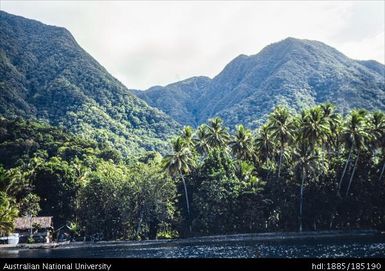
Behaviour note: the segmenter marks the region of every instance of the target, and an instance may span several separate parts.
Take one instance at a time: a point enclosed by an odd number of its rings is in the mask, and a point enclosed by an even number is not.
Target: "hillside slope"
[[[69,31],[61,27],[49,26],[39,22],[12,15],[4,12],[0,12],[0,115],[10,118],[18,117],[35,118],[46,121],[53,125],[66,127],[71,131],[118,147],[124,154],[153,149],[163,149],[165,145],[165,139],[173,133],[178,124],[168,116],[157,109],[150,107],[143,101],[131,94],[125,86],[107,72],[101,65],[79,46]]]
[[[297,110],[301,108],[328,101],[335,103],[340,111],[345,112],[355,107],[385,110],[385,66],[375,61],[358,61],[350,59],[335,49],[323,43],[315,41],[288,38],[282,41],[267,46],[257,54],[249,56],[241,55],[230,62],[223,71],[211,80],[206,79],[204,88],[199,90],[199,98],[190,103],[190,97],[185,92],[198,92],[184,87],[187,80],[192,85],[200,80],[200,76],[163,87],[151,88],[146,91],[135,91],[134,93],[154,106],[165,112],[183,124],[189,124],[195,126],[214,116],[223,117],[227,125],[233,126],[239,123],[243,123],[250,127],[257,127],[271,110],[278,104],[285,104]],[[174,105],[174,110],[168,110],[170,100]],[[182,106],[187,103],[190,107]]]

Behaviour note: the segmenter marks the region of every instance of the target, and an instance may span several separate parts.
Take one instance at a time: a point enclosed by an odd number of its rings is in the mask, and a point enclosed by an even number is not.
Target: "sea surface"
[[[204,237],[173,240],[137,241],[138,242],[126,241],[83,243],[71,243],[65,246],[48,249],[36,249],[20,248],[0,251],[0,257],[41,258],[338,258],[342,257],[353,258],[385,258],[385,236],[381,234],[374,234],[369,232],[343,233],[326,232],[322,233],[297,234],[293,233],[277,233],[230,235]]]

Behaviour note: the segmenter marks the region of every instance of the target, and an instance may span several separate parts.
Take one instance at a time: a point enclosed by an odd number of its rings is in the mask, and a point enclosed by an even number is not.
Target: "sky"
[[[10,13],[37,20],[47,24],[65,27],[71,32],[79,44],[112,74],[130,89],[146,89],[155,85],[165,85],[194,76],[202,75],[212,77],[218,74],[229,61],[241,54],[252,55],[258,53],[265,46],[289,37],[308,39],[321,41],[335,48],[351,58],[361,60],[372,59],[385,63],[385,38],[384,34],[385,24],[385,1],[233,1],[32,1],[0,0],[0,9]]]

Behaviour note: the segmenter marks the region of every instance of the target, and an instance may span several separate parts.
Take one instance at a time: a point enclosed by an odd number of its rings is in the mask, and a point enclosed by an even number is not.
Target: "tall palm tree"
[[[229,143],[230,146],[235,157],[241,160],[251,160],[253,156],[253,151],[252,147],[253,137],[251,131],[247,129],[242,125],[238,125],[236,128],[235,134],[232,138],[232,139]]]
[[[188,194],[187,187],[185,180],[184,175],[190,173],[194,165],[193,155],[192,154],[191,149],[188,148],[182,137],[177,137],[172,143],[173,153],[164,157],[164,166],[170,175],[175,179],[178,177],[180,177],[183,183],[186,203],[187,211],[190,220],[190,206]],[[190,226],[190,232],[191,230],[191,224]]]
[[[348,117],[347,121],[344,128],[343,134],[346,146],[350,149],[349,154],[344,167],[338,186],[337,192],[340,197],[341,193],[341,189],[343,180],[348,166],[351,161],[351,158],[354,152],[356,152],[356,158],[353,169],[346,192],[346,196],[348,194],[356,169],[361,149],[365,147],[365,141],[368,137],[366,129],[365,120],[365,116],[366,112],[361,110],[353,110]]]
[[[290,113],[287,107],[277,106],[273,112],[269,116],[269,128],[273,139],[279,147],[279,156],[278,173],[278,177],[280,177],[284,153],[286,145],[291,141],[293,137],[292,132],[294,127],[294,123]]]
[[[325,113],[323,108],[319,106],[302,111],[301,116],[299,119],[298,124],[297,136],[301,142],[305,143],[309,147],[310,151],[316,152],[318,147],[324,148],[324,144],[327,140],[330,133],[327,117],[325,117]],[[320,170],[317,173],[317,177],[325,172]],[[325,108],[330,110],[329,106]],[[328,110],[326,114],[330,113]]]
[[[307,142],[300,140],[293,154],[294,161],[294,167],[295,171],[300,173],[301,180],[300,191],[299,219],[299,231],[302,232],[303,228],[303,210],[304,192],[305,182],[308,176],[308,174],[316,172],[316,168],[318,168],[318,160],[317,162],[318,154],[314,150]]]
[[[333,104],[329,103],[324,103],[319,106],[320,109],[325,120],[326,120],[329,131],[329,133],[327,133],[327,137],[326,142],[324,142],[328,147],[332,147],[334,144],[334,147],[338,147],[338,142],[335,142],[340,139],[340,135],[342,131],[342,116],[335,111],[335,107]]]
[[[382,178],[383,174],[384,176],[385,168],[385,160],[382,167],[382,168],[380,172],[379,178],[378,181],[380,182]]]
[[[343,139],[342,141],[343,127],[344,129],[343,122],[343,117],[339,114],[335,113],[330,117],[328,118],[329,128],[329,134],[326,143],[329,148],[332,149],[332,153],[337,157],[339,157],[339,155],[342,145]]]
[[[323,116],[326,118],[332,118],[335,113],[334,114],[335,110],[335,106],[332,103],[328,102],[326,103],[324,103],[319,106],[321,111],[322,111]]]
[[[195,136],[193,139],[194,141],[196,150],[202,155],[207,155],[209,152],[211,148],[209,144],[207,139],[208,137],[208,128],[206,124],[203,124],[199,126],[196,131]]]
[[[275,172],[274,168],[276,164],[274,160],[275,146],[269,128],[270,127],[266,124],[257,129],[255,136],[253,150],[254,148],[254,158],[255,159],[254,163],[256,167],[258,162],[260,164],[258,168],[266,169],[265,178],[267,180],[269,180],[270,175]]]
[[[268,161],[269,160],[270,160],[273,155],[274,149],[274,143],[271,136],[270,130],[268,125],[263,125],[257,130],[257,134],[256,134],[254,143],[257,154],[263,163]]]
[[[369,118],[369,129],[371,137],[371,146],[374,151],[378,150],[382,153],[381,157],[385,158],[385,113],[378,111],[372,113]],[[378,181],[381,181],[383,174],[384,176],[385,166],[385,159],[381,159],[384,160],[383,163],[379,176]]]
[[[329,134],[329,128],[328,124],[327,119],[324,112],[323,112],[321,107],[314,107],[310,109],[302,111],[299,127],[300,131],[300,135],[302,139],[307,141],[310,147],[314,147],[317,145],[322,145],[326,140]]]
[[[183,126],[181,137],[183,140],[185,145],[192,150],[193,149],[195,144],[194,143],[193,136],[194,132],[192,127],[190,126],[185,126],[184,128]]]
[[[228,142],[229,142],[230,136],[228,132],[226,127],[223,126],[223,121],[220,117],[216,117],[214,118],[209,120],[209,122],[207,128],[207,142],[209,146],[213,148],[220,147],[226,147]]]

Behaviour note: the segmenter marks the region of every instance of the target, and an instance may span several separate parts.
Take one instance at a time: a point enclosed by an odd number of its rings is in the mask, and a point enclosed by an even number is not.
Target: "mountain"
[[[0,115],[9,118],[21,117],[43,120],[53,125],[63,127],[74,133],[95,139],[108,145],[114,145],[126,155],[140,151],[154,149],[163,149],[166,144],[165,139],[173,134],[178,124],[168,116],[157,109],[150,107],[143,101],[130,93],[127,88],[105,70],[100,64],[78,45],[76,41],[69,31],[62,27],[48,26],[40,22],[9,14],[0,10]]]
[[[233,126],[239,123],[255,128],[262,123],[268,113],[278,104],[286,104],[296,110],[316,104],[329,101],[336,104],[341,113],[356,107],[360,108],[385,110],[385,66],[375,61],[357,61],[347,57],[335,49],[323,43],[316,41],[288,38],[282,41],[267,46],[257,54],[249,56],[241,55],[232,60],[219,74],[212,79],[195,77],[163,87],[154,87],[144,91],[131,91],[136,95],[144,100],[150,105],[158,108],[181,123],[195,126],[214,116],[221,116],[227,125]]]
[[[208,87],[211,81],[210,78],[202,76],[203,77],[195,77],[162,87],[163,86],[155,86],[144,92],[139,90],[131,90],[134,94],[148,102],[151,106],[159,108],[164,112],[180,123],[185,124],[191,124],[195,126],[200,123],[197,117],[197,109],[201,106],[198,103]]]

